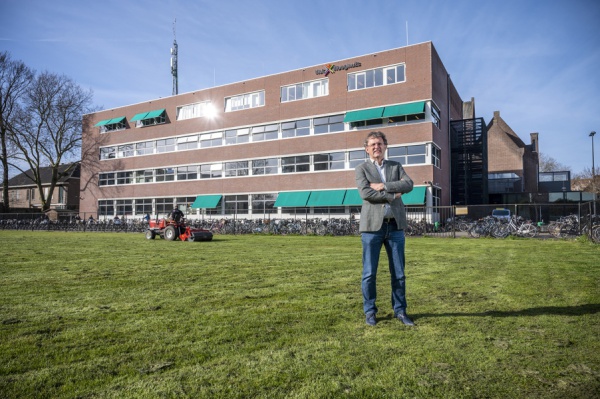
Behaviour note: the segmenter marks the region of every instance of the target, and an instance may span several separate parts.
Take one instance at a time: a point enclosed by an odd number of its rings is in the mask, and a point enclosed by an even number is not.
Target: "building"
[[[414,181],[414,191],[403,197],[407,205],[450,205],[450,170],[449,121],[463,119],[463,103],[432,43],[418,44],[318,65],[103,111],[84,116],[81,212],[103,218],[115,216],[140,217],[146,213],[160,217],[166,215],[176,205],[189,214],[201,217],[287,217],[295,215],[317,216],[356,213],[361,201],[355,186],[354,167],[365,160],[363,141],[368,132],[380,129],[388,138],[388,158],[399,160]]]
[[[79,207],[80,181],[80,165],[78,162],[72,169],[70,164],[60,165],[58,172],[61,176],[58,180],[54,189],[50,208],[60,210],[65,210],[78,211]],[[42,206],[38,187],[35,183],[29,176],[33,176],[32,170],[28,171],[15,176],[8,181],[9,199],[9,205],[12,210],[41,210]],[[45,197],[47,196],[51,182],[52,174],[52,168],[43,166],[40,170],[40,178]]]
[[[539,162],[538,133],[530,133],[531,142],[527,146],[501,117],[499,111],[495,111],[494,116],[487,127],[488,169],[488,187],[490,203],[504,203],[503,194],[514,193],[538,193],[538,178]]]

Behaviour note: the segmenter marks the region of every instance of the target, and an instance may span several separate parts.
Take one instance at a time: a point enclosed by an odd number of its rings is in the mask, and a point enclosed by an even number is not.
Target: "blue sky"
[[[540,151],[567,166],[575,173],[591,167],[592,157],[590,131],[600,131],[600,2],[593,0],[512,0],[496,1],[474,0],[278,0],[143,0],[0,0],[0,49],[37,70],[67,75],[83,87],[93,89],[95,105],[109,109],[171,95],[170,52],[173,39],[173,23],[176,19],[176,36],[179,49],[179,93],[187,92],[339,60],[427,41],[432,41],[464,101],[475,97],[477,115],[488,123],[496,110],[526,144],[532,132],[540,133]],[[596,151],[596,167],[600,166],[600,151]],[[600,133],[595,139],[597,149]]]

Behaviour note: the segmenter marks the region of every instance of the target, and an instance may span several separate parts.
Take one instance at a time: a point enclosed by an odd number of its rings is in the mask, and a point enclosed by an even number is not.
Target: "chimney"
[[[536,133],[530,133],[531,141],[531,147],[533,152],[539,153],[539,146],[538,139],[539,133],[535,132]]]

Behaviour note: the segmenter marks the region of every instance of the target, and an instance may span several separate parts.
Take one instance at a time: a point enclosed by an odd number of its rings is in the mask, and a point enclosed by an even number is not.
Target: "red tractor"
[[[157,235],[166,240],[173,241],[179,238],[182,241],[212,241],[213,235],[211,231],[204,229],[196,229],[186,225],[184,220],[177,221],[170,219],[161,219],[159,220],[149,220],[149,224],[145,234],[146,238],[150,240],[155,238]]]

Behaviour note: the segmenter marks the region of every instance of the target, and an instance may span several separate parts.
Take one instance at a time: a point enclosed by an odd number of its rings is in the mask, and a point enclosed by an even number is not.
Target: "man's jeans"
[[[378,311],[375,303],[377,294],[376,287],[376,279],[382,244],[384,245],[387,253],[391,278],[391,284],[392,292],[391,299],[394,315],[406,309],[404,263],[405,265],[405,236],[403,230],[398,230],[395,222],[388,223],[384,222],[381,229],[376,232],[363,232],[361,235],[363,250],[363,258],[362,289],[364,304],[364,314]]]

